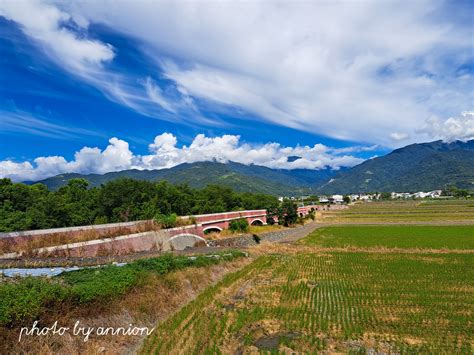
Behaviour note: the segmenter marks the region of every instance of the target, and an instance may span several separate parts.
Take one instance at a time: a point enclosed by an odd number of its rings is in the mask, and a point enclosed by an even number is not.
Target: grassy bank
[[[216,256],[198,256],[194,257],[167,255],[155,258],[138,260],[121,267],[111,265],[99,268],[86,269],[67,273],[51,279],[33,277],[11,280],[0,285],[0,325],[13,325],[36,319],[50,308],[60,308],[66,305],[79,306],[91,303],[106,303],[125,294],[133,288],[142,286],[150,275],[164,275],[172,271],[184,269],[190,267],[205,267],[244,256],[244,253],[237,251],[222,252]]]

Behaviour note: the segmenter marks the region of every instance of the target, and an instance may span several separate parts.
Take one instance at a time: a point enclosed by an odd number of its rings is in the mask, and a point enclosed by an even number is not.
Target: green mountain
[[[327,194],[384,191],[408,192],[441,189],[449,185],[470,189],[474,189],[474,140],[466,142],[444,143],[440,141],[410,145],[396,150],[384,156],[368,160],[352,168],[336,171],[328,169],[317,170],[301,169],[289,170],[275,169],[254,165],[248,165],[232,162],[225,163],[207,162],[185,163],[168,169],[154,170],[127,170],[100,175],[96,174],[83,175],[79,174],[67,174],[59,175],[40,181],[54,191],[64,185],[72,178],[86,178],[92,186],[100,186],[108,181],[123,177],[153,181],[165,180],[175,184],[186,183],[193,187],[200,188],[210,184],[219,184],[231,187],[237,191],[261,192],[276,195]],[[300,157],[290,157],[296,160]]]
[[[440,189],[450,185],[454,185],[459,188],[474,189],[474,139],[467,142],[458,141],[450,143],[444,143],[440,141],[418,144],[413,144],[396,150],[384,156],[368,160],[350,169],[336,175],[316,190],[323,194],[369,192],[380,191],[395,192],[426,191]]]
[[[152,170],[128,170],[107,173],[102,175],[96,174],[83,175],[74,173],[58,175],[38,182],[45,184],[50,190],[55,190],[64,185],[72,178],[84,178],[88,180],[91,186],[100,186],[108,181],[123,177],[143,180],[156,181],[165,180],[175,184],[186,183],[193,187],[198,188],[204,187],[209,184],[219,184],[231,187],[237,191],[259,192],[277,195],[294,195],[311,193],[315,188],[335,174],[335,172],[329,169],[316,170],[298,169],[294,170],[272,169],[266,167],[254,165],[248,165],[232,162],[227,163],[209,162],[197,162],[195,163],[185,163],[168,169]]]

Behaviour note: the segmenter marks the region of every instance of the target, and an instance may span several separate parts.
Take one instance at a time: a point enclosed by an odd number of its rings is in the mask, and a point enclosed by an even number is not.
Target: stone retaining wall
[[[237,237],[233,237],[217,240],[209,240],[207,244],[212,247],[218,247],[216,246],[235,248],[252,246],[258,244],[253,235],[249,233]],[[267,232],[259,234],[260,241],[278,241],[298,231],[305,227],[301,226],[301,227],[290,228],[271,232]]]

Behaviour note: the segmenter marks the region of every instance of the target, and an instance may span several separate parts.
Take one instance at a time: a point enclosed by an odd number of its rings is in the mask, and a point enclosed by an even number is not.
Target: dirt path
[[[289,243],[294,242],[305,237],[316,229],[328,226],[328,224],[319,223],[315,222],[312,222],[305,225],[290,235],[285,237],[278,241],[280,243]]]

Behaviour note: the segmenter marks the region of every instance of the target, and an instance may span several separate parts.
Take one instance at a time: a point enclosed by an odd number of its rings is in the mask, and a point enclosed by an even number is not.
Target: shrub
[[[178,265],[184,267],[189,265],[183,265],[182,261],[177,260],[184,257],[177,257],[170,254],[166,254],[162,256],[157,258],[144,259],[135,261],[132,265],[137,269],[144,271],[151,271],[155,272],[159,274],[165,274],[175,269],[180,268]],[[187,258],[183,259],[191,260]]]
[[[261,239],[258,235],[254,234],[252,236],[254,240],[256,243],[256,244],[260,244]]]
[[[269,215],[269,213],[266,218],[268,226],[269,225],[274,225],[275,223],[274,218],[273,220],[273,215]]]
[[[171,228],[176,227],[178,220],[178,216],[174,213],[168,215],[160,214],[155,215],[154,219],[155,223],[159,225],[162,228]]]
[[[233,232],[247,232],[249,229],[249,224],[246,218],[238,218],[240,219],[232,220],[229,224],[229,229]]]
[[[104,224],[108,223],[108,220],[106,216],[97,216],[94,221],[94,224],[97,225]]]
[[[129,265],[121,267],[111,265],[109,266],[93,269],[86,269],[67,273],[62,276],[64,280],[71,288],[71,294],[73,302],[78,303],[85,303],[97,300],[106,301],[115,296],[123,294],[138,281],[138,272]]]
[[[41,278],[28,277],[15,283],[7,283],[0,286],[0,324],[4,325],[24,320],[31,320],[37,318],[43,307],[51,303],[61,301],[66,298],[68,293],[66,289],[60,285]]]

